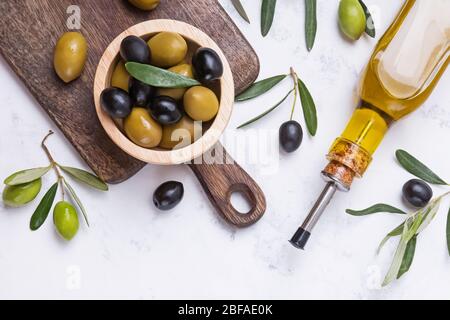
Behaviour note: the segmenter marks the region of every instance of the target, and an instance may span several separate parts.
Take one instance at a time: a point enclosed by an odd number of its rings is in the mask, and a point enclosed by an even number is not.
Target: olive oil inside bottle
[[[408,0],[403,6],[399,15],[379,42],[364,72],[359,86],[360,104],[348,124],[341,137],[353,142],[372,155],[381,142],[391,122],[399,119],[412,112],[422,105],[432,92],[449,63],[450,57],[450,0]]]
[[[448,66],[450,58],[450,0],[406,0],[399,14],[377,45],[363,74],[359,88],[360,103],[341,136],[335,140],[327,156],[329,163],[322,172],[327,184],[303,223],[290,241],[295,247],[303,249],[311,235],[312,230],[337,190],[348,191],[355,177],[362,177],[372,160],[372,156],[388,130],[390,124],[412,112],[422,105],[430,95]]]

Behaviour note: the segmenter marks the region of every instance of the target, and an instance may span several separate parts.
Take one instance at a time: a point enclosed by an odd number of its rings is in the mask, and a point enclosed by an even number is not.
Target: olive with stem
[[[301,126],[297,121],[293,120],[296,104],[298,96],[298,90],[297,85],[298,81],[298,77],[293,68],[291,68],[290,71],[291,76],[294,82],[294,96],[293,105],[291,111],[290,120],[282,124],[279,130],[279,140],[281,148],[287,153],[291,153],[297,150],[300,146],[302,142],[303,138],[303,130]]]

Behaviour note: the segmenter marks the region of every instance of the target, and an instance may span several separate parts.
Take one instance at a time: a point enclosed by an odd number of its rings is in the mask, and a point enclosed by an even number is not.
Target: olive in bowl
[[[164,125],[169,125],[174,124],[181,120],[182,116],[183,116],[182,112],[179,108],[176,101],[170,97],[164,96],[160,96],[155,98],[154,98],[150,106],[150,111],[151,115],[159,124]]]
[[[222,77],[224,71],[223,64],[218,54],[213,50],[209,48],[204,48],[202,47],[197,50],[193,57],[192,61],[195,71],[197,77],[200,82],[205,83],[209,83]]]
[[[127,117],[130,113],[132,108],[132,102],[127,92],[119,88],[110,87],[104,90],[101,95],[100,99],[101,101],[101,105],[104,111],[114,118],[123,118]]]
[[[128,91],[131,99],[134,105],[138,107],[148,107],[151,101],[155,94],[156,90],[155,88],[144,83],[132,77],[129,82],[129,87]]]
[[[176,100],[181,100],[187,90],[187,88],[162,88],[158,90],[158,95],[163,96],[168,96]],[[168,71],[170,71],[181,75],[190,78],[194,78],[194,74],[192,65],[188,64],[181,64],[176,66],[175,66],[168,69]]]
[[[129,88],[130,76],[127,71],[125,67],[125,65],[123,61],[119,61],[114,69],[111,79],[111,86],[114,87],[122,89],[128,92]]]
[[[122,40],[120,48],[120,52],[122,59],[126,62],[135,62],[145,64],[150,64],[151,60],[151,53],[150,49],[147,44],[142,38],[135,36],[131,35]]]
[[[219,107],[219,102],[217,97],[215,93],[210,89],[206,87],[202,86],[196,86],[187,90],[184,96],[184,108],[186,112],[193,120],[198,121],[210,121],[217,115]]]
[[[202,134],[202,126],[199,122],[197,125],[191,118],[187,116],[183,116],[181,120],[175,124],[163,126],[163,130],[162,137],[159,147],[170,150],[185,147],[195,142]]]
[[[148,42],[148,46],[151,50],[152,54],[151,64],[155,66],[163,68],[167,68],[172,67],[182,62],[185,58],[188,51],[188,46],[186,40],[182,36],[177,33],[171,32],[161,32],[152,37]]]
[[[144,148],[153,148],[159,145],[161,141],[162,137],[162,129],[161,125],[154,120],[148,113],[147,109],[143,108],[133,108],[131,113],[124,121],[124,130],[130,140],[134,143]]]

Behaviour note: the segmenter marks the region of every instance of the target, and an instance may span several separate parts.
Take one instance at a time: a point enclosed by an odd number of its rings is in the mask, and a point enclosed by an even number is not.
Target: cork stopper
[[[342,188],[346,190],[349,190],[353,181],[355,176],[355,172],[351,169],[343,164],[336,161],[330,161],[328,165],[325,168],[322,173],[326,176],[340,183]]]
[[[349,140],[341,138],[338,138],[331,148],[327,158],[330,162],[323,171],[323,174],[331,179],[340,183],[343,188],[349,190],[352,183],[355,177],[362,177],[372,160],[372,156],[363,148]]]

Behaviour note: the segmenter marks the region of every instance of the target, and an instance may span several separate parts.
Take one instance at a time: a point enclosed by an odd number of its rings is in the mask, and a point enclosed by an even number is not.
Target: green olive
[[[86,40],[82,34],[78,32],[68,32],[63,34],[56,44],[54,55],[54,68],[59,77],[65,82],[68,83],[74,80],[80,76],[84,68],[87,58],[87,44]]]
[[[217,115],[219,107],[219,103],[218,99],[216,95],[213,91],[208,88],[201,86],[196,86],[187,90],[184,96],[184,107],[186,112],[193,120],[200,121],[208,121],[212,119]]]
[[[169,89],[161,88],[163,89],[159,89],[158,94],[160,96],[168,96],[176,100],[181,100],[183,97],[187,89],[185,88],[181,88]],[[192,65],[188,64],[180,64],[169,69],[169,71],[182,75],[189,78],[194,78],[193,70]]]
[[[160,1],[161,0],[128,0],[131,4],[140,9],[143,10],[149,11],[154,9],[159,5]]]
[[[365,13],[363,8],[358,0],[341,0],[339,7],[339,24],[342,31],[347,37],[353,40],[358,40],[364,32],[366,27],[366,18]]]
[[[187,53],[188,47],[186,42],[184,38],[177,33],[169,32],[161,32],[151,38],[148,42],[152,55],[152,64],[158,67],[164,68],[168,68],[176,65],[182,62],[185,58]]]
[[[162,135],[162,129],[161,125],[156,122],[148,113],[147,109],[143,108],[133,108],[131,113],[124,121],[124,129],[129,139],[139,146],[146,148],[152,148],[158,146],[161,141]]]
[[[40,191],[42,186],[42,182],[41,178],[36,180],[29,183],[13,186],[6,186],[2,195],[3,201],[6,206],[13,207],[20,207],[30,202],[36,198]]]
[[[172,125],[164,126],[162,135],[162,139],[159,146],[165,149],[177,149],[185,147],[191,144],[201,137],[202,133],[202,128],[201,124],[196,126],[193,120],[186,116],[185,116],[177,123]]]
[[[122,89],[128,92],[129,88],[129,84],[130,76],[125,67],[125,65],[123,61],[121,61],[123,60],[119,61],[114,70],[112,75],[111,82],[111,86],[114,87]]]
[[[79,227],[79,222],[78,215],[75,208],[69,203],[64,201],[61,201],[56,204],[54,208],[53,215],[54,224],[57,230],[61,237],[68,241],[74,238],[78,231]]]

